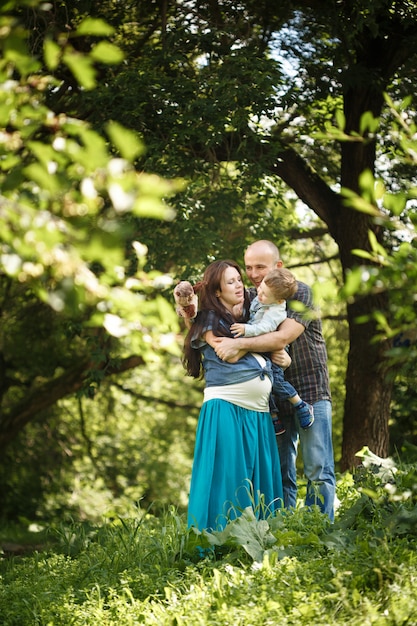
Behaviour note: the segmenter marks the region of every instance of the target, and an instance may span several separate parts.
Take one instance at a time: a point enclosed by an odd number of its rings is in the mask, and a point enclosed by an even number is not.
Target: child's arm
[[[231,331],[236,337],[245,336],[246,332],[246,328],[250,325],[246,324],[240,323],[235,323],[230,326]]]
[[[232,333],[237,337],[252,337],[275,331],[286,317],[286,312],[280,308],[271,307],[264,310],[262,318],[254,323],[246,324],[232,324],[231,329]]]

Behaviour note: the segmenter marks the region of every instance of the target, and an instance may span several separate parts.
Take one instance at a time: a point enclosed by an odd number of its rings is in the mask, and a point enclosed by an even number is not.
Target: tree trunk
[[[375,323],[371,321],[364,323],[357,323],[357,318],[360,313],[369,313],[371,309],[382,308],[369,297],[359,304],[348,305],[348,313],[350,333],[350,345],[346,377],[346,390],[343,428],[342,455],[340,465],[341,472],[350,469],[359,463],[359,458],[355,455],[365,446],[381,457],[386,457],[388,453],[389,437],[388,425],[389,421],[392,386],[387,380],[386,376],[385,359],[386,344],[382,342],[375,342]]]
[[[387,311],[387,301],[384,296],[367,296],[347,305],[350,341],[346,378],[346,395],[343,428],[342,456],[340,463],[342,472],[358,463],[356,453],[366,446],[381,457],[388,455],[388,430],[392,385],[387,382],[384,365],[384,357],[387,346],[382,342],[375,342],[376,326],[372,319],[364,323],[358,323],[357,317],[371,314],[374,310]],[[297,195],[327,223],[330,232],[339,247],[342,267],[344,275],[358,264],[358,259],[351,251],[356,248],[369,249],[368,231],[375,228],[370,217],[344,206],[340,196],[327,187],[317,174],[310,169],[302,159],[291,150],[287,150],[282,154],[280,162],[274,167],[274,172],[296,191]],[[361,158],[355,158],[355,153],[350,144],[345,155],[344,171],[349,172],[350,188],[357,188],[359,175],[365,167],[364,163],[372,154],[372,150],[357,148]]]

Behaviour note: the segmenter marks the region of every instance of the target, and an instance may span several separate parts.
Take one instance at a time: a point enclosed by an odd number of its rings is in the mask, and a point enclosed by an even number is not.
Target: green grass
[[[137,625],[205,625],[264,626],[273,625],[392,626],[417,624],[417,472],[415,464],[393,469],[389,464],[365,455],[363,468],[352,476],[348,473],[338,479],[338,494],[341,504],[333,525],[316,509],[299,508],[259,522],[250,508],[221,533],[199,535],[186,530],[184,518],[172,508],[159,517],[140,511],[135,519],[118,519],[98,525],[73,522],[49,528],[43,535],[46,548],[18,557],[3,556],[0,562],[0,623],[4,626]],[[11,527],[4,527],[0,533],[3,542]],[[205,552],[203,557],[198,555],[197,546]]]

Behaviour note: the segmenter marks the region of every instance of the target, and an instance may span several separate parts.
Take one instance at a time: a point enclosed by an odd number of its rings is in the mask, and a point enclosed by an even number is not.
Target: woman
[[[242,352],[231,362],[222,361],[216,355],[213,348],[215,337],[224,336],[233,337],[229,327],[236,321],[233,314],[234,307],[241,307],[246,295],[239,267],[234,261],[222,260],[213,263],[207,267],[202,281],[194,287],[199,296],[199,312],[186,337],[184,348],[184,365],[188,374],[196,378],[205,377],[204,403],[201,408],[197,430],[188,509],[188,525],[203,529],[222,530],[229,519],[235,519],[247,506],[252,506],[259,517],[265,516],[280,507],[283,494],[279,458],[268,404],[271,387],[271,365],[260,355]]]

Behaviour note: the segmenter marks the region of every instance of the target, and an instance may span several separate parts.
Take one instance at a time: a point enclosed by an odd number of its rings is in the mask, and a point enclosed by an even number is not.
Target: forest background
[[[181,365],[181,343],[184,331],[174,311],[171,288],[180,278],[197,279],[205,265],[215,258],[230,257],[243,264],[244,247],[256,238],[274,239],[288,268],[313,287],[323,316],[334,402],[334,437],[337,466],[341,473],[357,464],[364,445],[382,457],[412,451],[416,442],[414,348],[416,263],[415,233],[416,163],[415,91],[417,22],[414,2],[281,2],[278,7],[269,2],[28,2],[6,2],[1,8],[0,171],[1,190],[0,483],[1,516],[8,520],[52,519],[70,514],[82,520],[129,513],[137,507],[161,509],[173,502],[182,510],[186,507],[194,435],[203,386],[187,379]]]

